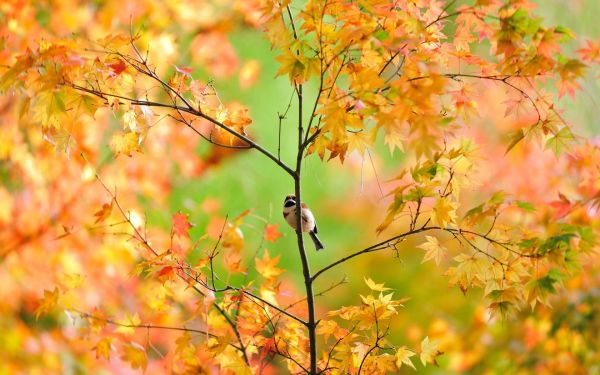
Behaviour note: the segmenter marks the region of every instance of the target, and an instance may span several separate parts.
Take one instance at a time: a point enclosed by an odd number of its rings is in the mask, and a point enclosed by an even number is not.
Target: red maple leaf
[[[126,65],[124,61],[120,59],[118,59],[113,62],[108,64],[108,66],[111,70],[113,75],[116,76],[120,75],[122,72],[126,70]]]

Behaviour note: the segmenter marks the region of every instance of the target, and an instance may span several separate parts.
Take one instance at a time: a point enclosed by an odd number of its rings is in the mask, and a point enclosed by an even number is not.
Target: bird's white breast
[[[308,232],[314,229],[315,225],[315,220],[313,215],[311,211],[306,208],[302,208],[302,216],[303,224],[302,228],[303,232]],[[296,229],[297,225],[296,218],[295,206],[293,207],[284,207],[284,213],[288,214],[285,218],[286,222],[293,228]]]

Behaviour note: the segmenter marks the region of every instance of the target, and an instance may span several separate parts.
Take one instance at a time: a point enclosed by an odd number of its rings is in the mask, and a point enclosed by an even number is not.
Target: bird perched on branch
[[[301,206],[302,232],[308,232],[315,245],[316,251],[324,249],[324,246],[317,236],[317,228],[314,216],[308,206],[302,203]],[[284,218],[291,227],[295,229],[297,228],[296,207],[296,199],[295,195],[291,194],[286,196],[285,201],[284,199],[283,214]]]

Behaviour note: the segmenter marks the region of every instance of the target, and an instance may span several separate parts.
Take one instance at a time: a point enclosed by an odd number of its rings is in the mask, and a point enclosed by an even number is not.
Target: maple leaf
[[[590,40],[586,40],[586,47],[579,49],[577,52],[585,62],[586,61],[600,63],[600,40],[594,42]]]
[[[315,62],[309,58],[296,53],[294,48],[291,48],[284,51],[283,55],[276,57],[276,60],[280,62],[281,66],[277,73],[277,76],[286,74],[287,73],[291,82],[299,84],[306,82],[309,78],[311,74],[315,69]]]
[[[97,40],[97,43],[104,48],[108,49],[122,47],[130,44],[131,40],[131,37],[125,34],[120,34],[112,35],[112,34]]]
[[[265,228],[264,238],[268,241],[273,243],[277,241],[282,235],[279,231],[278,229],[280,224],[267,224]]]
[[[193,73],[193,68],[189,67],[182,67],[175,65],[175,70],[178,72],[187,76],[191,76],[192,71]]]
[[[110,204],[107,203],[103,204],[101,209],[95,213],[94,214],[95,218],[96,216],[95,224],[101,223],[105,221],[110,215],[112,211],[114,204],[114,200],[110,202]]]
[[[545,149],[550,149],[556,154],[554,155],[559,155],[563,150],[568,148],[574,139],[574,136],[571,130],[568,126],[565,126],[552,136],[548,138],[545,145]]]
[[[172,217],[172,231],[175,236],[180,237],[190,238],[189,233],[190,228],[193,226],[189,221],[189,215],[181,213],[175,213]]]
[[[137,343],[133,342],[124,344],[123,349],[123,353],[121,357],[122,360],[129,363],[134,370],[139,368],[145,371],[147,367],[148,360],[145,348]]]
[[[189,349],[192,344],[191,343],[191,337],[190,332],[186,331],[182,334],[183,335],[175,340],[176,348],[176,353],[180,353],[185,351]]]
[[[43,138],[47,141],[54,146],[54,148],[57,153],[64,152],[66,153],[68,159],[70,159],[70,154],[71,150],[75,144],[74,138],[71,135],[65,128],[49,125],[51,126],[43,126],[42,129]]]
[[[226,247],[226,251],[227,250],[223,256],[223,261],[226,267],[229,272],[245,272],[246,269],[243,263],[243,258],[240,252],[242,248],[238,249],[230,247]]]
[[[93,349],[95,349],[96,359],[100,359],[102,357],[107,360],[110,360],[110,356],[111,346],[112,339],[108,337],[104,337],[99,341]]]
[[[244,246],[244,234],[239,226],[235,226],[227,223],[224,230],[223,235],[223,239],[222,243],[224,248],[232,250],[238,253],[241,252]]]
[[[420,359],[424,367],[427,363],[431,363],[438,367],[438,365],[436,358],[444,353],[438,350],[439,344],[436,340],[430,341],[428,336],[421,342],[421,346]]]
[[[134,152],[140,152],[140,139],[138,134],[134,132],[129,132],[125,133],[117,133],[112,136],[110,143],[112,149],[116,156],[120,154],[124,154],[130,156]]]
[[[165,266],[158,271],[157,276],[161,281],[166,280],[173,278],[175,274],[176,268],[172,266]]]
[[[18,77],[32,67],[36,60],[32,57],[31,51],[27,51],[29,52],[18,57],[16,61],[9,70],[4,73],[0,78],[0,92],[5,93],[16,81]]]
[[[59,291],[56,286],[53,291],[44,290],[44,296],[38,307],[35,312],[36,319],[39,319],[39,316],[43,314],[47,314],[51,312],[57,305],[59,296]]]
[[[370,289],[374,291],[378,291],[381,292],[389,290],[391,290],[391,288],[384,287],[384,283],[378,284],[376,284],[373,280],[369,278],[364,278],[365,282]]]
[[[127,68],[127,66],[125,62],[121,59],[115,59],[107,64],[107,65],[111,71],[111,75],[113,76],[117,76],[124,72]]]
[[[436,202],[432,208],[431,218],[433,222],[437,224],[442,228],[446,228],[450,224],[454,224],[457,217],[456,212],[457,203],[451,201],[446,197],[440,197]]]
[[[65,274],[61,275],[61,283],[63,284],[63,288],[66,288],[67,290],[79,288],[84,282],[85,281],[85,277],[80,274],[76,273],[72,274]]]
[[[485,279],[486,261],[473,255],[461,254],[453,258],[458,263],[457,267],[450,268],[448,271],[449,276],[451,276],[450,280],[451,284],[457,284],[464,294],[470,286],[477,285],[481,285],[482,281]]]
[[[416,370],[416,369],[410,358],[416,354],[412,351],[406,348],[406,346],[401,346],[397,351],[395,355],[396,361],[396,365],[397,369],[401,368],[402,364],[404,364]]]
[[[426,253],[421,263],[423,263],[429,260],[435,260],[436,265],[440,265],[441,262],[444,255],[447,251],[446,247],[441,246],[437,238],[430,236],[426,236],[426,242],[416,247],[423,249]]]
[[[35,97],[32,105],[33,113],[32,120],[50,128],[62,129],[62,122],[61,120],[65,114],[65,110],[66,110],[63,98],[65,92],[61,91],[44,91],[40,93]]]
[[[508,136],[510,142],[506,149],[505,154],[506,154],[512,149],[521,141],[525,138],[525,132],[521,129],[517,131],[512,133]]]
[[[124,129],[128,129],[132,132],[135,132],[137,128],[137,122],[136,118],[137,116],[134,110],[129,110],[123,114]]]
[[[567,197],[560,193],[559,194],[559,200],[553,201],[548,203],[551,207],[555,209],[554,216],[554,218],[558,218],[562,217],[566,214],[573,208],[573,204]]]
[[[138,314],[136,312],[133,316],[129,313],[126,313],[126,315],[123,319],[118,321],[119,325],[115,331],[116,332],[121,333],[125,335],[132,335],[135,331],[135,326],[139,326],[141,324],[141,320]]]
[[[276,266],[280,260],[281,254],[271,259],[267,250],[266,249],[262,258],[263,259],[256,259],[255,261],[256,265],[256,269],[264,278],[268,279],[272,279],[280,275],[284,270],[277,267]]]
[[[560,286],[564,276],[558,269],[551,269],[546,275],[530,281],[527,285],[527,299],[533,312],[533,310],[538,302],[550,307],[549,299],[550,295],[557,293],[558,286]]]
[[[277,353],[275,337],[271,337],[266,340],[261,350],[259,357],[262,362],[267,357],[271,358]]]
[[[338,325],[335,321],[331,320],[320,320],[316,330],[316,334],[323,335],[325,340],[326,340],[338,330]]]

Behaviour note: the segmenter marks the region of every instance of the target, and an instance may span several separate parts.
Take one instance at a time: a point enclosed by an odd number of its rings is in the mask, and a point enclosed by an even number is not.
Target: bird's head
[[[284,207],[292,207],[296,205],[296,199],[295,195],[291,194],[290,194],[286,196],[284,202]]]

